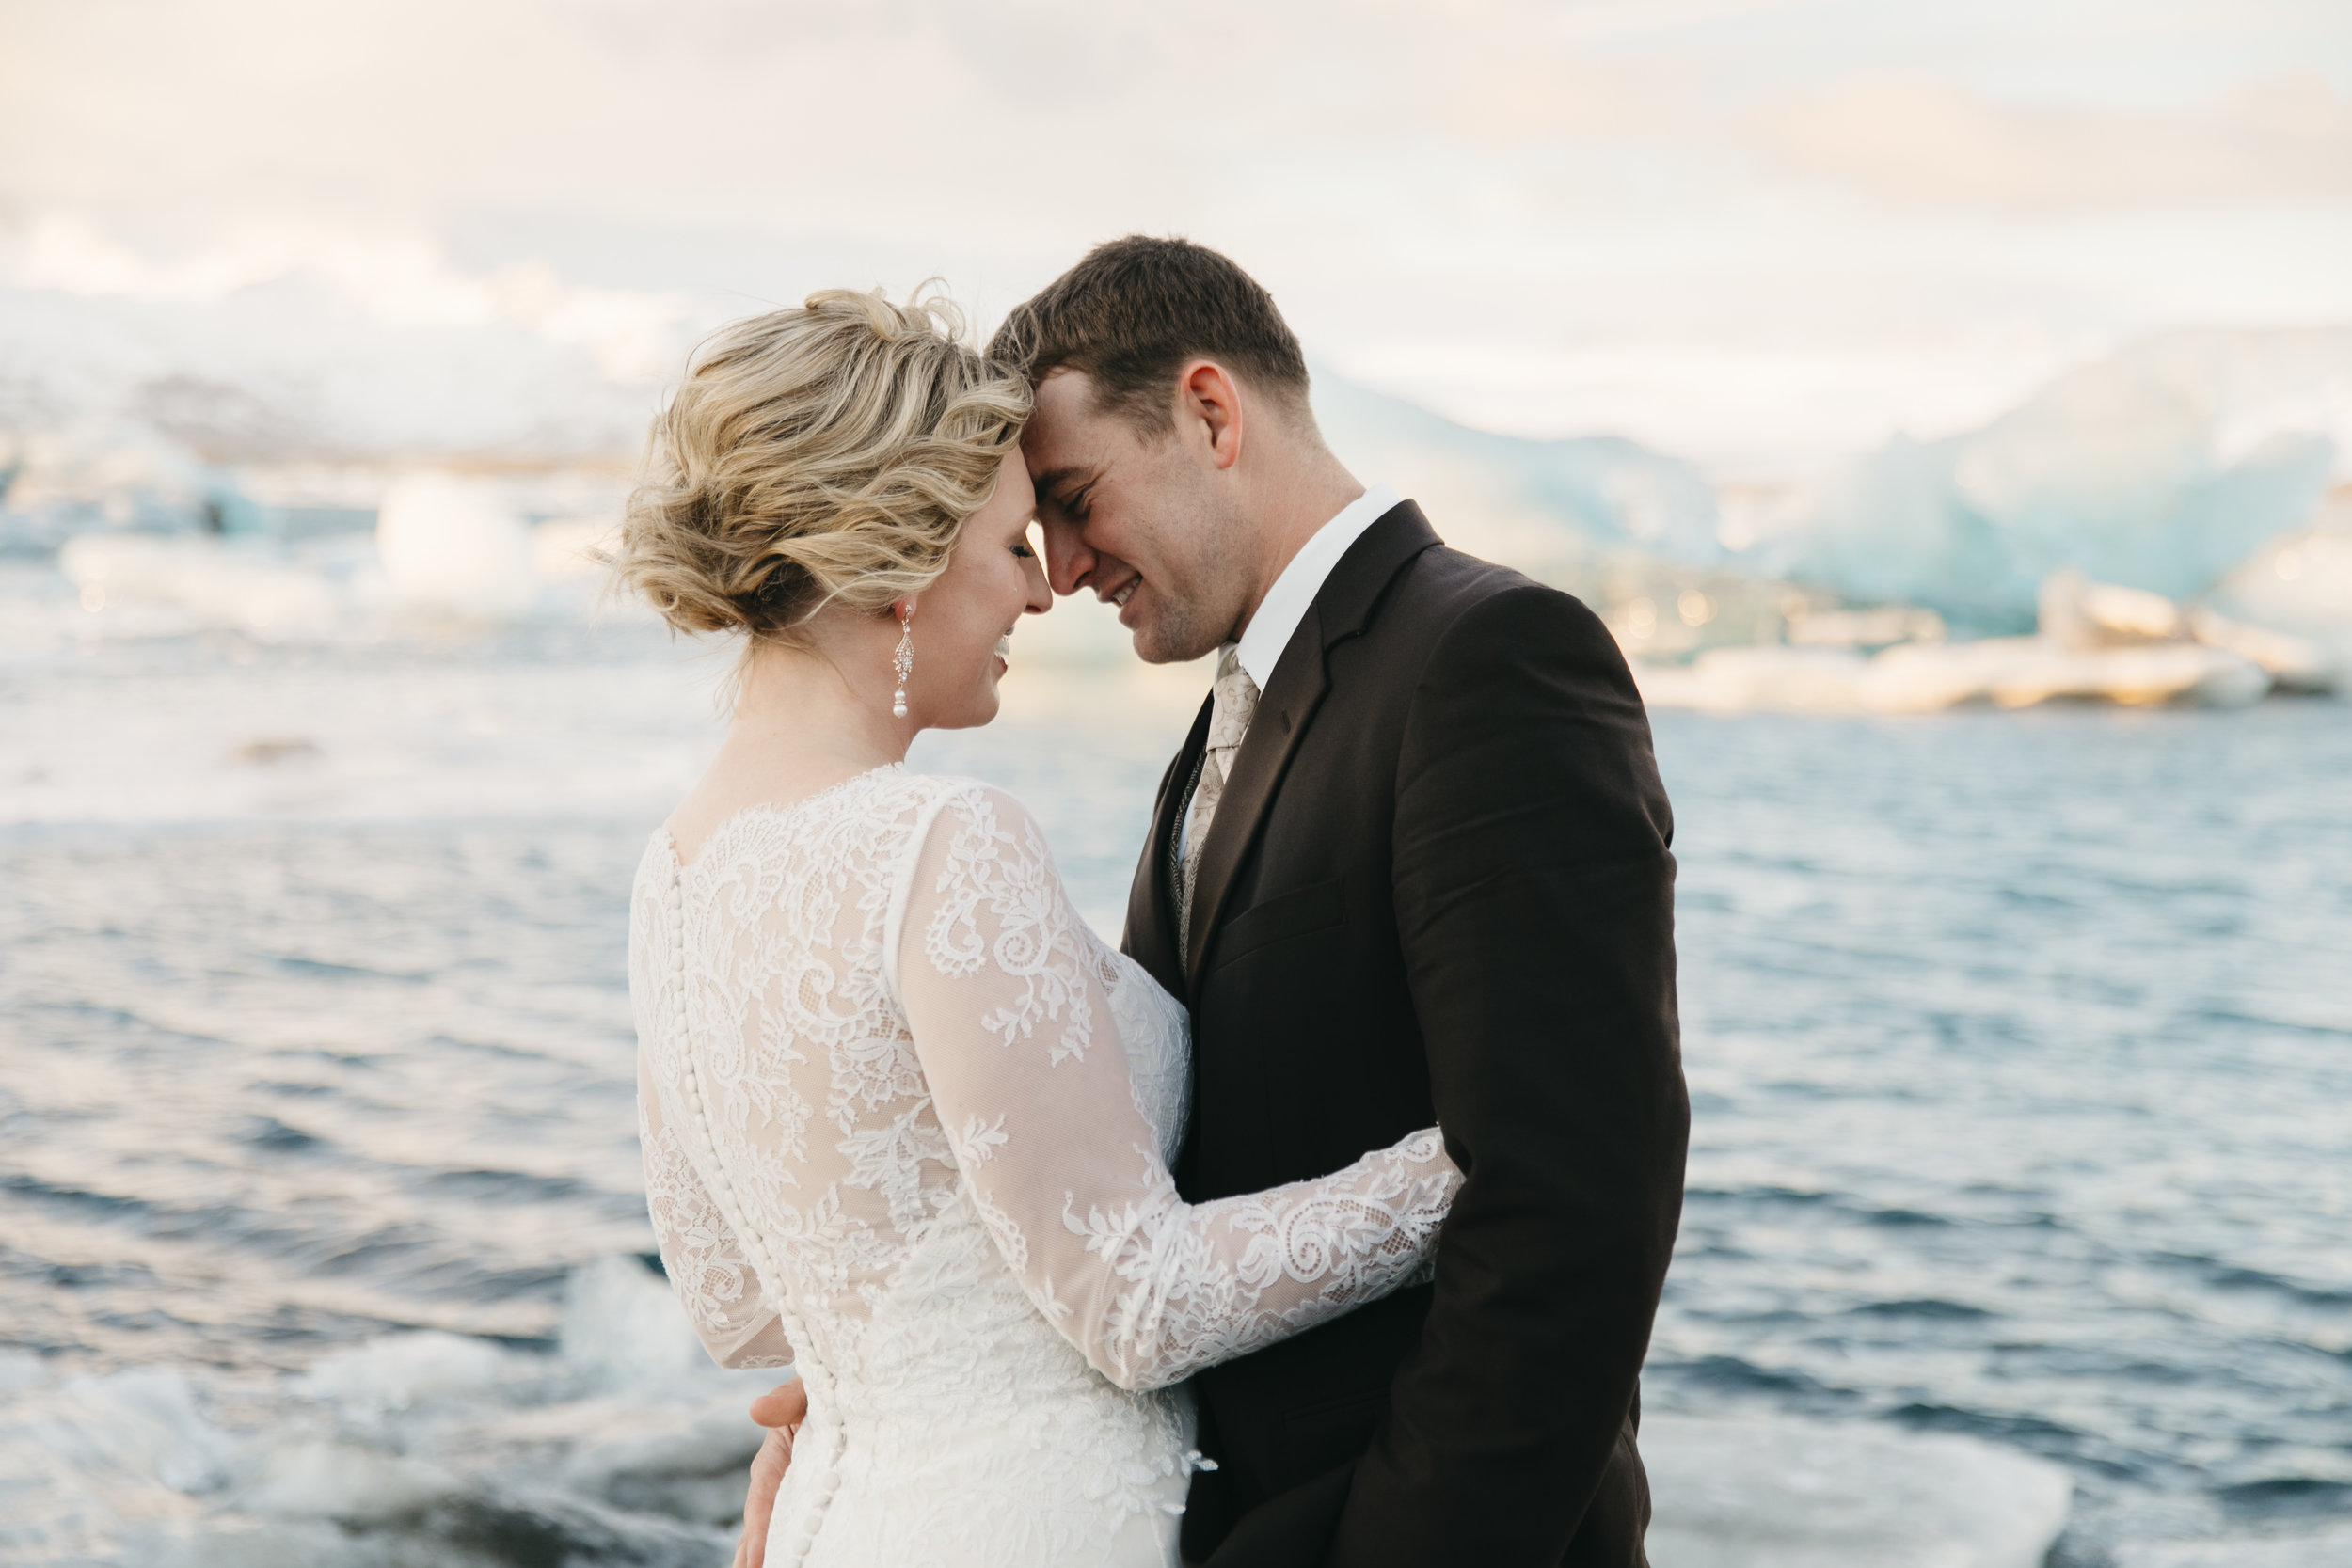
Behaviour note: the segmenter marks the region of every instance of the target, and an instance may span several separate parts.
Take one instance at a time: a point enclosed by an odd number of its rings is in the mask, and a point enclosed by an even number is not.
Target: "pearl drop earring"
[[[906,686],[914,666],[911,626],[914,605],[910,601],[901,616],[902,635],[894,655],[893,664],[897,678],[897,689],[894,694],[892,712],[894,718],[904,719],[908,714]]]

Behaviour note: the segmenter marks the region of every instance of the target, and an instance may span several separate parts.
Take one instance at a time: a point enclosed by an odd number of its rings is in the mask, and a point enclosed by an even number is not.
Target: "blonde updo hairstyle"
[[[610,560],[622,584],[647,599],[674,628],[690,633],[743,632],[753,642],[791,640],[795,629],[830,604],[881,613],[902,595],[921,593],[941,576],[963,522],[990,498],[1002,460],[1017,444],[1033,406],[1028,383],[1016,370],[987,358],[967,341],[962,317],[950,302],[919,290],[906,305],[892,305],[879,290],[814,293],[803,305],[735,323],[703,343],[667,408],[655,419],[644,473],[628,500],[619,545]]]

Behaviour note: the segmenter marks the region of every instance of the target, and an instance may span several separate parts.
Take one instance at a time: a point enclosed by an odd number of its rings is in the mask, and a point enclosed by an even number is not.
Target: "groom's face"
[[[1174,419],[1164,436],[1146,435],[1125,413],[1097,407],[1090,378],[1082,372],[1057,369],[1041,381],[1022,447],[1037,483],[1039,519],[1052,588],[1060,595],[1091,590],[1099,599],[1119,606],[1119,621],[1132,635],[1137,656],[1152,664],[1200,657],[1232,636],[1248,599],[1252,549],[1230,483],[1219,483],[1219,469],[1188,443]]]

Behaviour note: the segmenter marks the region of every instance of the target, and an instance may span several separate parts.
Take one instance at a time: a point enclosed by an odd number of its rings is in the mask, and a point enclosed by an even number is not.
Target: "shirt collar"
[[[1238,662],[1263,692],[1277,664],[1327,578],[1348,549],[1372,524],[1402,501],[1391,484],[1375,483],[1318,529],[1289,562],[1251,618],[1236,646]]]

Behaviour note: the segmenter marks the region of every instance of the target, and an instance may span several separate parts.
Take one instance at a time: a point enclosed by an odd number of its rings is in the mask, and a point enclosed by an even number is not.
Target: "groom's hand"
[[[753,1402],[749,1412],[755,1423],[770,1429],[752,1465],[741,1532],[735,1554],[733,1568],[762,1568],[766,1541],[776,1496],[790,1462],[793,1438],[808,1409],[805,1385],[796,1378]]]

